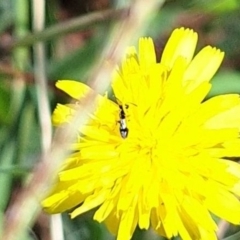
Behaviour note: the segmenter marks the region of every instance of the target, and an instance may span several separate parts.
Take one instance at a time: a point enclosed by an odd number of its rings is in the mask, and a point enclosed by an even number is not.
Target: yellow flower
[[[134,47],[129,48],[121,66],[114,71],[112,85],[115,101],[110,100],[107,96],[98,96],[96,100],[96,111],[90,114],[89,124],[79,127],[79,137],[73,145],[74,151],[61,168],[56,185],[50,194],[42,203],[46,212],[55,213],[70,210],[73,218],[91,209],[98,207],[93,218],[100,222],[105,222],[110,231],[117,235],[117,240],[129,240],[137,225],[142,229],[147,229],[151,226],[157,233],[168,238],[179,235],[183,240],[216,239],[217,226],[211,216],[213,214],[234,224],[240,224],[240,202],[236,196],[240,196],[240,165],[225,158],[230,157],[240,157],[240,151],[240,100],[237,94],[222,95],[203,101],[211,87],[210,80],[219,67],[224,55],[219,49],[208,46],[203,49],[193,58],[198,35],[192,30],[182,28],[174,30],[164,50],[160,63],[157,62],[152,38],[140,38],[138,53]],[[81,103],[80,99],[92,90],[81,82],[67,80],[57,82],[57,87]],[[57,127],[70,122],[76,110],[74,104],[64,105],[58,104],[53,114],[53,122]]]

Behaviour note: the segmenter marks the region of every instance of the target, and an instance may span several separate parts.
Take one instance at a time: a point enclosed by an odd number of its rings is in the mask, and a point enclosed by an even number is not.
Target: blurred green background
[[[99,11],[104,13],[107,9],[113,13],[118,10],[129,6],[130,1],[90,0],[86,1],[78,0],[47,0],[43,12],[45,20],[44,30],[40,32],[34,31],[34,18],[33,1],[27,0],[0,0],[0,150],[0,224],[2,225],[4,214],[8,206],[15,198],[21,188],[28,179],[41,151],[41,133],[39,115],[41,108],[37,92],[36,74],[40,72],[47,78],[47,92],[52,112],[57,102],[66,102],[66,97],[53,86],[58,79],[74,79],[86,82],[91,72],[92,66],[96,63],[101,52],[110,35],[115,22],[121,18],[114,14],[100,19],[94,18],[94,12]],[[225,58],[222,66],[212,81],[213,87],[208,97],[220,94],[231,93],[240,93],[240,0],[168,0],[151,21],[144,35],[155,39],[156,50],[159,56],[172,29],[181,26],[192,28],[199,33],[198,49],[209,44],[222,49],[225,53]],[[64,237],[68,240],[111,240],[115,238],[109,234],[104,225],[98,223],[92,220],[92,211],[71,221],[67,214],[63,214]],[[33,227],[29,232],[28,240],[35,239],[50,240],[48,215],[41,213]],[[137,230],[134,235],[133,240],[162,239],[151,231],[143,231]],[[231,240],[240,239],[240,227],[230,226],[225,235],[225,239]],[[45,55],[41,60],[32,47],[40,40],[44,41]],[[45,67],[41,68],[36,62],[43,60]],[[85,17],[85,22],[78,17]],[[78,20],[77,24],[72,20]]]

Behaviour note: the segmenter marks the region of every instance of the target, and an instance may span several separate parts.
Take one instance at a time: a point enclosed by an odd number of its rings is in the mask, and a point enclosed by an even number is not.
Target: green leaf
[[[0,1],[0,33],[1,33],[13,23],[13,18],[12,3],[11,1],[6,1],[2,0],[4,1]]]
[[[107,33],[101,28],[102,30],[99,29],[92,39],[91,39],[81,48],[71,53],[64,58],[59,61],[53,61],[49,64],[48,73],[49,78],[57,80],[60,79],[73,79],[77,80],[86,81],[87,76],[97,57],[100,57],[101,50],[103,49]]]
[[[0,82],[3,84],[0,84],[0,123],[5,124],[8,122],[7,118],[8,112],[9,114],[10,100],[10,93],[9,89],[6,88],[4,82]]]
[[[9,174],[7,175],[11,174],[14,177],[24,176],[30,172],[32,170],[33,166],[25,166],[15,165],[11,165],[13,166],[1,167],[0,168],[0,174]]]
[[[222,239],[223,240],[239,240],[240,238],[240,231],[232,235]]]
[[[24,108],[21,113],[21,116],[19,121],[18,136],[18,160],[17,164],[21,166],[33,166],[36,159],[37,154],[40,152],[40,130],[38,125],[37,125],[34,106],[33,105],[29,103],[29,104],[26,103]]]
[[[219,14],[224,13],[228,13],[232,11],[237,10],[240,6],[240,2],[237,0],[195,0],[196,7],[199,9],[200,8],[208,12],[216,13]]]
[[[239,72],[233,71],[223,71],[225,72],[221,72],[216,75],[211,82],[212,84],[212,88],[207,97],[208,98],[219,95],[224,94],[229,94],[233,93],[240,94],[240,76]]]
[[[90,211],[74,219],[70,219],[68,214],[62,214],[63,220],[65,239],[70,240],[92,240],[90,239],[99,240],[114,240],[115,238],[114,236],[110,234],[103,223],[99,223],[93,220],[93,215],[94,211]]]
[[[9,200],[11,192],[12,176],[11,174],[0,174],[0,181],[1,185],[0,190],[0,211],[6,210],[5,209]],[[8,144],[3,147],[1,152],[0,159],[0,169],[8,167],[12,165],[14,160],[15,147],[15,142],[8,142]]]

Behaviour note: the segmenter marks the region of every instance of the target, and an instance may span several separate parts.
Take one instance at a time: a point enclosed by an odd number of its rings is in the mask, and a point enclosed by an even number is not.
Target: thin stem
[[[106,21],[110,19],[117,19],[122,16],[125,11],[126,13],[126,9],[120,9],[116,10],[114,9],[111,9],[107,10],[90,13],[86,15],[75,18],[65,22],[59,23],[53,26],[41,31],[35,32],[13,42],[10,48],[13,48],[25,46],[29,46],[37,42],[42,41],[53,40],[51,39],[57,38],[63,35],[74,32],[91,27],[92,26],[101,22]]]
[[[228,229],[230,224],[224,220],[221,220],[218,224],[218,228],[217,235],[218,239],[223,239]]]
[[[34,67],[34,76],[36,84],[37,97],[38,101],[38,111],[40,123],[41,131],[41,137],[42,153],[46,154],[51,145],[52,134],[51,121],[51,116],[48,97],[46,72],[45,63],[46,56],[45,51],[45,46],[44,42],[37,42],[33,45]],[[44,29],[45,21],[45,0],[33,0],[33,28],[34,32],[41,31]],[[50,215],[50,221],[56,223],[50,226],[51,228],[50,234],[52,240],[63,240],[63,231],[62,227],[61,218],[58,218],[58,221],[56,221],[57,216],[53,219]],[[57,231],[52,229],[54,227]]]
[[[50,147],[52,135],[51,128],[51,116],[48,97],[46,72],[45,65],[46,54],[45,53],[45,47],[44,43],[37,43],[33,46],[34,66],[34,74],[36,85],[38,104],[38,110],[40,122],[42,141],[42,148],[44,154]],[[45,20],[45,0],[33,0],[33,27],[34,31],[40,31],[44,28]]]
[[[55,214],[51,216],[50,221],[51,238],[51,240],[64,240],[63,229],[62,219],[61,214]]]

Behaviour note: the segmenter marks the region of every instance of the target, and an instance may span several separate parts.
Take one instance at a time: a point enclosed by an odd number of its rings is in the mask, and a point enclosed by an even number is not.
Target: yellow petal
[[[205,123],[205,126],[208,128],[237,128],[240,132],[240,105],[235,105],[237,106],[232,106],[232,108],[229,108],[229,110],[222,112],[217,115],[214,116]],[[239,102],[239,97],[238,100]]]
[[[123,213],[121,219],[118,232],[117,239],[118,240],[123,240],[130,239],[132,236],[137,224],[137,218],[135,210],[135,206],[131,206],[127,211]]]
[[[166,66],[169,70],[173,68],[174,63],[178,57],[182,57],[185,58],[188,64],[191,60],[193,56],[196,47],[197,41],[197,37],[198,39],[197,33],[192,30],[188,29],[180,28],[179,29],[175,29],[171,35],[164,49],[161,60],[161,63]]]
[[[87,85],[81,82],[79,82],[71,80],[61,80],[56,83],[56,87],[67,93],[68,95],[77,100],[78,100],[81,98],[82,98],[92,91]]]
[[[99,190],[97,191],[96,191],[91,195],[87,197],[82,205],[74,210],[71,214],[71,218],[74,218],[79,215],[89,210],[98,206],[103,203],[109,193],[110,190]]]
[[[144,71],[148,71],[150,66],[156,63],[156,56],[153,41],[151,38],[140,38],[139,43],[139,64],[143,70]]]
[[[53,113],[52,117],[52,121],[55,126],[59,126],[61,124],[68,123],[72,120],[74,113],[75,115],[75,110],[67,105],[57,104],[57,105]]]
[[[84,201],[84,200],[87,196],[88,195],[84,195],[77,191],[70,191],[69,192],[68,187],[73,185],[76,183],[74,182],[69,181],[64,183],[59,182],[57,186],[50,196],[43,200],[41,203],[45,211],[49,212],[50,213],[60,213],[65,211],[71,209],[79,204]]]
[[[188,86],[187,91],[191,91],[204,81],[210,81],[218,69],[223,59],[224,55],[225,54],[218,49],[208,46],[204,48],[203,48],[194,58],[191,62],[186,71],[184,75],[184,80],[183,78],[184,83],[189,85]]]
[[[236,94],[229,94],[227,95],[222,95],[214,97],[202,103],[200,107],[197,110],[191,117],[190,115],[189,122],[193,125],[198,126],[203,124],[207,128],[213,129],[220,128],[227,128],[230,124],[224,125],[223,121],[224,118],[221,117],[222,114],[226,112],[230,109],[235,109],[236,106],[240,105],[240,99],[238,95]],[[238,117],[237,116],[237,111],[234,116]],[[217,118],[216,120],[216,116],[220,116]],[[238,106],[235,111],[239,108]],[[231,127],[235,127],[235,124],[234,126]]]
[[[240,203],[238,199],[231,193],[222,188],[219,188],[215,183],[215,187],[214,196],[213,194],[209,194],[209,195],[206,199],[206,204],[209,209],[215,214],[220,217],[234,224],[239,224],[240,222]]]

